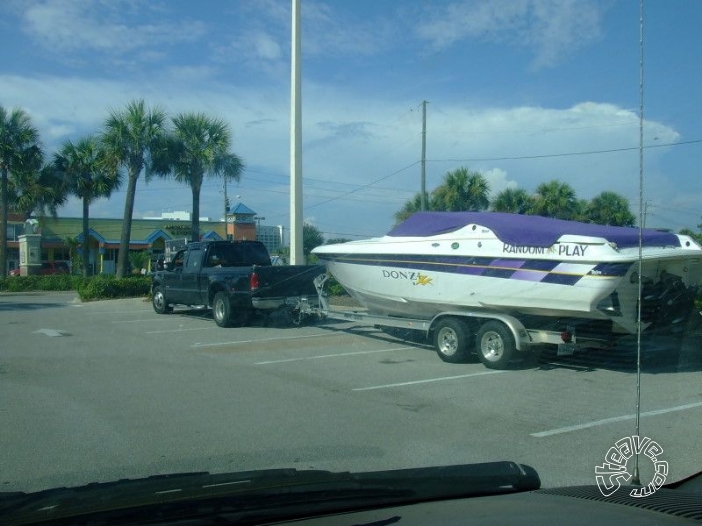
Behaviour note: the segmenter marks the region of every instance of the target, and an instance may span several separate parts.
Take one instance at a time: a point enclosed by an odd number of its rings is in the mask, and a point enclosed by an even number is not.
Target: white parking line
[[[502,370],[493,370],[476,373],[461,375],[413,381],[365,387],[351,389],[354,391],[363,391],[383,389],[428,383],[451,380],[480,376],[496,374],[507,372]]]
[[[636,414],[629,414],[585,423],[566,427],[534,433],[530,435],[539,438],[576,431],[607,424],[635,419]],[[702,402],[698,402],[674,407],[642,412],[640,416],[643,417],[654,416],[679,411],[700,407],[702,407]]]
[[[195,343],[191,348],[202,348],[223,346],[241,344],[261,342],[280,341],[312,338],[336,336],[340,335],[341,333],[337,334],[321,334],[275,338],[261,338],[246,340],[229,341],[225,342],[209,343]]]
[[[198,328],[178,329],[167,330],[151,331],[147,331],[146,334],[150,334],[171,333],[191,331],[206,330],[210,330],[217,329],[217,327],[196,327]]]
[[[142,312],[154,312],[153,309],[134,310],[124,311],[112,311],[105,308],[97,310],[92,310],[83,314],[90,315],[104,315],[109,314],[107,315],[118,314],[134,314]],[[85,306],[84,304],[79,306]]]
[[[130,320],[126,320],[112,321],[113,324],[141,323],[139,322],[145,323],[164,322],[169,321],[173,321],[175,318],[157,318],[155,319],[146,319]]]
[[[354,352],[320,355],[305,357],[275,360],[259,362],[256,362],[255,365],[263,365],[283,363],[328,358],[344,357],[349,356],[380,353],[402,350],[411,349],[416,347],[397,347],[399,348],[394,348],[366,351],[358,351]]]

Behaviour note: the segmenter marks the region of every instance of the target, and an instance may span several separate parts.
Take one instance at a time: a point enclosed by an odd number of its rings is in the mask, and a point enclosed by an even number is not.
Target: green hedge
[[[11,292],[42,291],[64,291],[75,290],[83,301],[103,299],[147,296],[150,292],[151,278],[146,276],[132,276],[117,280],[114,276],[103,275],[85,278],[81,276],[59,275],[50,275],[46,276],[26,276],[10,277],[4,280],[0,279],[0,291]]]
[[[118,279],[112,276],[97,276],[97,277],[85,279],[78,285],[77,291],[82,301],[86,301],[102,299],[146,296],[150,294],[151,282],[151,278],[143,276],[134,276]]]

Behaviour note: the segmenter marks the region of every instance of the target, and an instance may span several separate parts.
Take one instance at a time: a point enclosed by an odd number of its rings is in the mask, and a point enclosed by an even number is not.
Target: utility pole
[[[302,162],[301,139],[301,20],[300,15],[301,11],[300,0],[292,0],[291,90],[291,133],[290,164],[291,177],[290,212],[290,256],[292,265],[304,264],[302,210]]]
[[[421,167],[421,211],[426,211],[426,175],[425,171],[426,155],[426,109],[427,101],[423,99],[422,104],[422,144]]]

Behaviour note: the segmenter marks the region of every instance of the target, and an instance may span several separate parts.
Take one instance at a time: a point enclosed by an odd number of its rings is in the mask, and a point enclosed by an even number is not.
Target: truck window
[[[176,253],[172,261],[172,263],[171,268],[174,270],[183,268],[184,259],[185,255],[185,251],[181,250]]]
[[[190,249],[187,254],[187,260],[184,267],[183,272],[196,272],[199,270],[201,261],[202,254],[202,250],[198,248],[194,249]]]

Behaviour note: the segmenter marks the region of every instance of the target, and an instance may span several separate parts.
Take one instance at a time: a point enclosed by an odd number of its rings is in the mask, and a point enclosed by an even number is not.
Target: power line
[[[342,198],[366,188],[367,188],[389,178],[420,163],[416,161],[396,171],[381,178],[361,186],[358,188],[347,192],[336,197],[334,197],[322,202],[307,206],[305,209],[307,209],[322,205]]]
[[[611,149],[576,152],[520,156],[510,156],[490,158],[449,159],[428,159],[427,162],[478,162],[493,161],[516,160],[524,160],[576,156],[602,154],[638,150],[638,146],[634,147],[630,147]],[[670,143],[666,143],[644,146],[645,149],[684,145],[702,143],[702,138],[695,140],[685,141]]]

